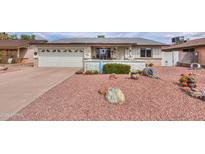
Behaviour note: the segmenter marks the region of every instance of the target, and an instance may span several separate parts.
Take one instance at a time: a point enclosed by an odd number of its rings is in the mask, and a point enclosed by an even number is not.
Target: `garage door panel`
[[[39,67],[83,67],[83,54],[78,52],[69,53],[65,53],[59,52],[61,53],[40,53],[39,56]]]

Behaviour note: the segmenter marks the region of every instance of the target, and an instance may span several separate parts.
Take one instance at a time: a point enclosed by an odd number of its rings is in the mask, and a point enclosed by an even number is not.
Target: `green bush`
[[[130,65],[122,64],[105,64],[103,67],[103,73],[106,74],[110,74],[114,73],[119,74],[128,74],[130,71],[130,67],[131,69]]]
[[[96,70],[88,70],[84,73],[86,74],[90,74],[88,75],[94,74],[98,74],[98,71]]]

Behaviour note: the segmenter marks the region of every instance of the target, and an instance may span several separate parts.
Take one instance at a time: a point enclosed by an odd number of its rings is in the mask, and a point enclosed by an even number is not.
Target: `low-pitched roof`
[[[19,48],[26,47],[30,44],[35,43],[45,43],[48,41],[46,40],[0,40],[0,49],[15,49]]]
[[[159,42],[147,39],[141,38],[63,38],[65,39],[61,39],[53,42],[51,43],[62,43],[67,44],[65,43],[72,44],[127,44],[144,45],[159,45],[161,46],[166,45],[166,44]]]
[[[205,46],[205,38],[199,38],[201,39],[189,40],[188,41],[181,44],[172,45],[167,47],[165,47],[161,50],[167,51],[165,50],[170,50],[179,49],[192,47],[201,46]]]

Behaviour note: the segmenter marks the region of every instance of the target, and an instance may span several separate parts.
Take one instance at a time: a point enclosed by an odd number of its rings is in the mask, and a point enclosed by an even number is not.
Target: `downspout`
[[[83,71],[85,72],[86,71],[85,66],[85,60],[84,62],[85,58],[85,48],[83,51]],[[87,43],[85,43],[86,49],[87,47]]]
[[[194,54],[194,63],[198,63],[199,62],[198,59],[198,53],[195,49]]]
[[[175,66],[174,55],[174,51],[172,51],[172,66]]]

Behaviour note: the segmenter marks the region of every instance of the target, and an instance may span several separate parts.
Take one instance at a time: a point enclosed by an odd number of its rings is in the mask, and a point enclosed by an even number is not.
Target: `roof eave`
[[[205,44],[200,44],[196,45],[190,45],[188,46],[176,47],[169,48],[165,49],[167,48],[161,50],[166,51],[168,51],[177,50],[190,48],[197,47],[205,46]]]
[[[163,44],[144,44],[130,43],[30,43],[30,45],[130,45],[145,46],[167,46],[169,45]]]
[[[1,46],[0,49],[3,50],[1,49],[5,50],[10,49],[14,49],[27,48],[27,46],[12,46],[14,47],[8,46]]]

